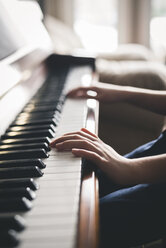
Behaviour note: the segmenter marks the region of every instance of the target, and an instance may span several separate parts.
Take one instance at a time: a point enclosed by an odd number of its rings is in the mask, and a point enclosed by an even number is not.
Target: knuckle
[[[97,89],[97,87],[96,86],[92,86],[92,90],[96,91]]]
[[[77,133],[80,137],[83,133],[81,130],[77,132]]]
[[[66,147],[66,142],[65,141],[60,143],[59,144],[60,148],[62,149]]]
[[[96,144],[96,146],[100,144],[99,143],[98,140],[94,140],[93,142],[95,146]]]
[[[77,139],[81,139],[81,138],[80,134],[76,134],[75,136]]]
[[[91,144],[89,140],[83,140],[83,144],[86,146],[90,146]]]
[[[67,141],[63,142],[64,145],[69,145],[71,143],[68,139]]]

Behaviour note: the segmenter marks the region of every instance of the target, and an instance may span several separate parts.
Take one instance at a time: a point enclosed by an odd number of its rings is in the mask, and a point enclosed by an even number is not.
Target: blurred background
[[[159,55],[165,57],[166,49],[166,0],[38,0],[39,3],[45,16],[50,15],[61,21],[72,29],[77,34],[81,41],[83,46],[88,50],[98,52],[110,52],[116,49],[119,44],[130,43],[136,43],[150,47]]]
[[[166,90],[166,0],[35,0],[0,0],[0,60],[6,58],[11,54],[20,50],[26,48],[26,52],[42,46],[46,51],[53,52],[60,54],[88,55],[96,57],[96,69],[98,76],[100,82],[132,86],[157,90]],[[125,103],[108,105],[100,104],[99,131],[100,137],[107,143],[112,145],[119,153],[124,154],[136,147],[157,137],[161,131],[166,128],[166,119],[162,116],[135,107]]]

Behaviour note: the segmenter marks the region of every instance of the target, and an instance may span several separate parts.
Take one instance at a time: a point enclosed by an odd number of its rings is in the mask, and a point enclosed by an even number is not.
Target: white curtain
[[[149,29],[150,19],[151,7],[150,9],[151,4],[151,0],[119,0],[119,43],[136,43],[144,45],[148,47],[149,45]]]

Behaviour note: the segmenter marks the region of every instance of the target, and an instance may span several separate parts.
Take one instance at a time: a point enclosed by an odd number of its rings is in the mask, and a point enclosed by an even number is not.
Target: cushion
[[[101,58],[109,60],[118,60],[116,61],[125,60],[140,60],[149,61],[154,60],[156,59],[152,51],[144,46],[143,45],[135,44],[121,44],[123,45],[119,45],[117,49],[114,51],[110,53],[100,53],[98,54],[98,58]]]
[[[103,82],[121,85],[125,85],[145,88],[157,90],[165,90],[166,88],[166,67],[162,64],[158,62],[133,61],[111,61],[100,59],[98,59],[96,64],[97,70],[99,74],[99,80]]]

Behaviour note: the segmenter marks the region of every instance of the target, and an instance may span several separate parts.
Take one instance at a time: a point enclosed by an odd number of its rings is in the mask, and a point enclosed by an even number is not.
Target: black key
[[[19,215],[10,216],[6,215],[8,216],[1,216],[0,219],[0,233],[2,230],[5,231],[12,229],[19,232],[23,230],[24,230],[25,226],[25,222],[23,218]]]
[[[25,108],[29,106],[30,107],[46,106],[55,106],[60,104],[61,106],[64,102],[64,98],[63,100],[61,97],[57,100],[48,100],[42,99],[42,101],[36,100],[38,99],[30,100],[30,101],[26,106]]]
[[[20,138],[24,138],[29,137],[29,138],[40,137],[46,137],[53,138],[54,136],[54,132],[53,134],[52,130],[49,130],[45,129],[47,130],[43,130],[39,131],[41,130],[37,131],[39,130],[34,131],[30,131],[14,132],[8,132],[1,136],[2,139]]]
[[[10,126],[16,126],[14,125],[23,126],[38,125],[51,125],[51,124],[55,126],[57,125],[57,120],[54,118],[50,118],[46,119],[40,118],[42,119],[34,120],[17,120]]]
[[[30,110],[36,109],[42,107],[52,107],[57,108],[57,106],[62,106],[63,102],[59,101],[51,101],[53,102],[49,101],[40,101],[42,102],[31,103],[31,102],[27,104],[25,108],[24,107],[24,111],[28,110],[32,109]]]
[[[16,151],[18,150],[8,151],[0,151],[0,160],[11,160],[20,159],[37,158],[48,158],[48,154],[46,153],[44,149],[32,149],[34,150],[28,149],[30,150],[24,150]]]
[[[18,178],[16,179],[4,179],[0,180],[0,189],[15,188],[24,187],[24,188],[28,187],[32,190],[36,190],[40,188],[39,187],[37,183],[35,182],[33,178]]]
[[[30,107],[28,108],[27,106],[23,111],[24,114],[25,112],[28,113],[34,113],[45,112],[49,112],[57,110],[56,109],[56,107],[52,105],[48,106],[37,106],[39,107],[35,106],[34,108]]]
[[[27,187],[28,188],[12,188],[4,189],[0,189],[0,199],[10,199],[20,197],[25,197],[29,200],[34,200],[36,196],[36,194],[31,189]]]
[[[53,118],[56,114],[56,113],[54,110],[53,112],[49,112],[41,113],[43,112],[37,113],[27,113],[23,112],[21,113],[17,116],[17,120],[22,120],[22,119],[27,121],[33,119],[31,120],[35,119],[34,120],[42,119]]]
[[[58,101],[54,101],[56,100],[52,101],[47,101],[49,100],[45,101],[45,99],[42,99],[42,101],[38,101],[34,99],[31,99],[25,107],[24,109],[28,108],[26,107],[33,108],[39,106],[47,106],[47,105],[51,106],[55,106],[60,102]]]
[[[60,91],[56,91],[56,93],[50,94],[47,92],[44,93],[46,94],[39,94],[35,96],[35,103],[42,102],[47,102],[58,101],[60,97],[61,93]]]
[[[33,144],[29,143],[31,144],[12,144],[4,145],[0,145],[0,151],[18,150],[34,149],[40,148],[45,150],[46,151],[50,151],[50,148],[47,143],[31,143]]]
[[[25,177],[31,178],[36,177],[40,177],[44,174],[43,173],[37,166],[33,166],[29,167],[25,167],[17,168],[19,167],[8,168],[4,168],[0,169],[0,179],[4,179],[21,178],[27,178]]]
[[[0,199],[0,212],[5,212],[9,213],[7,212],[27,211],[31,209],[32,208],[32,204],[31,201],[30,201],[24,197],[23,198],[19,197],[18,198],[4,199]]]
[[[41,169],[45,168],[46,166],[41,159],[21,159],[17,160],[8,160],[0,161],[0,168],[4,168],[17,167],[34,166],[38,166]]]
[[[22,139],[24,138],[20,139],[5,139],[0,141],[0,144],[21,144],[36,143],[47,143],[49,145],[51,141],[50,140],[48,137],[41,137],[39,138],[30,138]]]
[[[28,121],[28,120],[33,119],[43,119],[56,117],[57,112],[58,113],[60,114],[58,110],[54,111],[44,112],[32,112],[26,113],[28,112],[22,112],[17,116],[17,120],[22,119],[24,119]]]
[[[28,117],[26,116],[18,116],[14,124],[16,125],[25,124],[25,126],[27,122],[28,126],[30,125],[28,124],[33,125],[42,125],[49,124],[49,125],[51,124],[55,126],[57,125],[57,115],[58,117],[57,113],[59,113],[60,116],[60,113],[58,112],[57,112],[53,115],[49,116],[43,115],[41,114],[40,116],[34,115],[29,115]],[[50,121],[51,118],[54,121]]]
[[[18,245],[19,244],[19,240],[18,240],[16,232],[14,230],[10,230],[6,232],[4,231],[0,232],[0,247],[6,248],[9,247],[14,247]]]
[[[55,128],[52,124],[50,125],[39,125],[23,126],[13,126],[8,129],[8,131],[26,131],[39,130],[48,129],[46,130],[50,129],[54,132],[55,132]]]

